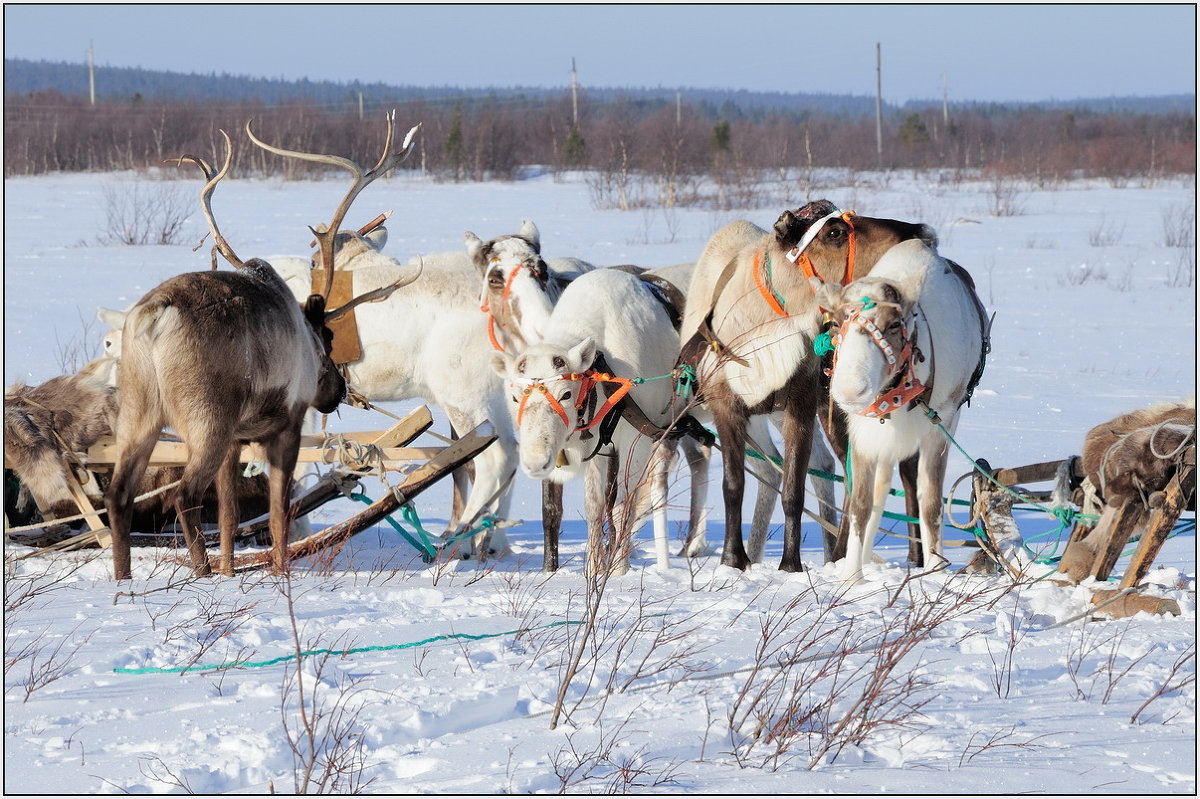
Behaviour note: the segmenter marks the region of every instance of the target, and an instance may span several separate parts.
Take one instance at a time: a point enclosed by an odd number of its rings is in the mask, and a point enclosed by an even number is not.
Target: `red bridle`
[[[495,334],[496,319],[491,310],[486,286],[485,285],[480,310],[488,315],[488,332],[489,340],[494,350],[504,351]],[[505,301],[510,297],[513,284],[516,277],[522,269],[527,269],[536,276],[536,263],[522,262],[511,270],[506,279],[502,297]],[[493,263],[501,259],[494,258]]]
[[[870,406],[858,413],[863,416],[884,420],[893,412],[906,406],[925,392],[927,388],[915,374],[915,364],[918,353],[905,325],[903,329],[901,349],[898,355],[882,330],[861,312],[875,307],[877,303],[865,296],[860,303],[847,305],[850,309],[838,330],[835,344],[844,339],[852,324],[866,332],[883,355],[888,365],[888,371],[885,379],[892,383],[891,387],[884,389]],[[833,366],[835,370],[840,347],[834,349]]]
[[[599,383],[614,383],[618,385],[617,390],[606,400],[586,424],[576,425],[572,432],[581,432],[592,428],[599,424],[604,418],[629,392],[634,384],[633,379],[616,377],[608,373],[590,370],[580,373],[570,373],[544,378],[525,378],[514,381],[512,388],[523,386],[517,414],[517,423],[520,427],[528,400],[536,394],[543,396],[562,421],[565,426],[570,426],[570,420],[562,403],[548,390],[547,383],[560,381],[579,382],[580,386],[574,408],[577,414],[583,410],[589,396]]]

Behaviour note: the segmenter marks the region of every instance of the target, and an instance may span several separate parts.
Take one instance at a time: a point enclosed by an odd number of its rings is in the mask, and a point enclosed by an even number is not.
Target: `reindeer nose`
[[[830,387],[831,394],[835,402],[845,409],[853,411],[863,410],[869,403],[869,398],[870,387],[869,382],[862,375],[852,375],[850,376],[840,376]]]

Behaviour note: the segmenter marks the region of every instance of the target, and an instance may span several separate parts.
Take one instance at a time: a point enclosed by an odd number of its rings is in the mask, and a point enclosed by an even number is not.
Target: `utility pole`
[[[942,77],[943,99],[943,122],[944,128],[948,129],[949,125],[948,108],[948,88],[945,74],[943,72]]]
[[[572,61],[571,78],[572,94],[573,116],[573,126],[578,129],[578,84],[575,60],[573,56]]]
[[[364,120],[364,100],[362,91],[358,91],[358,112],[360,121]]]
[[[877,42],[877,81],[876,104],[876,122],[877,154],[880,166],[882,166],[882,101],[881,103],[882,85],[881,44]]]
[[[681,112],[681,91],[677,90],[676,95],[676,126],[678,129],[681,125],[682,110]]]
[[[89,89],[90,103],[93,107],[95,104],[95,88],[94,67],[93,48],[90,41],[88,52]]]

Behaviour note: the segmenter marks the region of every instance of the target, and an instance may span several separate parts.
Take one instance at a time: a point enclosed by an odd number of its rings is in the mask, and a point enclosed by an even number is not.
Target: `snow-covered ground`
[[[1187,530],[1168,541],[1149,579],[1183,614],[1089,623],[1087,590],[966,575],[959,570],[975,550],[953,547],[951,571],[907,581],[901,541],[884,536],[866,584],[845,588],[821,558],[817,527],[806,524],[806,573],[779,573],[779,511],[764,564],[741,574],[720,566],[717,555],[656,570],[645,530],[630,573],[607,584],[593,631],[552,730],[553,707],[587,619],[581,491],[568,487],[561,571],[542,574],[538,485],[519,477],[513,514],[527,521],[508,531],[516,554],[498,563],[424,563],[387,523],[358,536],[331,562],[303,564],[288,581],[260,575],[189,581],[170,550],[135,550],[133,583],[114,584],[106,552],[20,558],[31,550],[6,545],[4,789],[8,793],[251,793],[332,790],[376,793],[643,792],[751,794],[790,793],[1195,793],[1195,533]],[[1074,183],[1001,197],[997,183],[907,174],[831,176],[810,193],[789,192],[788,207],[822,196],[862,214],[928,222],[939,230],[943,253],[969,268],[996,319],[987,371],[956,437],[971,457],[1010,467],[1078,454],[1086,430],[1127,410],[1195,395],[1196,292],[1178,273],[1194,262],[1195,180]],[[208,254],[190,249],[205,228],[195,212],[180,245],[128,247],[107,243],[109,197],[130,193],[136,175],[58,175],[5,180],[4,379],[37,383],[100,353],[96,306],[125,307],[170,274],[207,268]],[[661,266],[695,259],[710,234],[734,217],[771,225],[784,204],[736,210],[594,210],[584,175],[541,175],[517,182],[446,184],[406,176],[379,181],[358,198],[356,219],[392,207],[388,252],[399,258],[460,248],[465,229],[487,238],[516,231],[523,218],[540,225],[545,256],[574,255],[598,264]],[[344,189],[340,181],[290,183],[229,179],[214,202],[224,233],[243,256],[306,252],[309,225],[326,219]],[[440,531],[451,505],[447,480],[416,503],[426,527]],[[1026,539],[1047,549],[1057,521],[1039,512],[1019,518]],[[383,428],[386,418],[350,410],[334,422],[339,430]],[[318,511],[316,525],[338,521],[360,506],[343,499]],[[723,535],[716,476],[709,539],[717,549]],[[946,487],[970,466],[954,451]],[[993,215],[998,198],[1018,206],[1013,215]],[[1184,248],[1167,243],[1181,227],[1192,236]]]

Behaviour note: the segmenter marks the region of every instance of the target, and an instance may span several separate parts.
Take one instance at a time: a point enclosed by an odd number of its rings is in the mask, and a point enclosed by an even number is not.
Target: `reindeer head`
[[[904,379],[912,379],[911,366],[914,355],[916,319],[915,307],[924,277],[922,272],[918,279],[906,284],[870,275],[843,288],[835,310],[835,322],[838,326],[837,343],[830,381],[830,393],[835,402],[848,413],[863,413],[875,407],[882,394]],[[894,409],[895,402],[888,402],[884,415]],[[828,298],[827,289],[818,294]]]
[[[836,280],[844,285],[866,275],[883,254],[896,243],[911,238],[919,239],[936,249],[937,239],[935,231],[927,225],[888,219],[858,216],[852,211],[843,212],[827,199],[810,202],[794,211],[784,211],[774,225],[776,244],[785,252],[788,259],[803,266],[807,274],[816,274],[826,280]]]
[[[551,479],[557,482],[566,482],[578,474],[583,465],[578,452],[573,452],[569,444],[579,425],[581,411],[588,389],[585,374],[595,361],[597,349],[594,340],[588,338],[568,349],[548,344],[535,344],[516,357],[500,351],[492,354],[491,363],[493,370],[507,381],[512,401],[515,405],[520,442],[520,459],[523,471],[533,479]]]
[[[326,310],[334,272],[328,270],[324,292],[311,294],[301,310],[310,336],[311,350],[319,360],[316,389],[310,405],[324,413],[331,413],[347,394],[346,382],[330,358],[333,338],[330,323],[360,304],[386,298],[391,292],[416,279],[420,274],[358,296],[336,309]],[[333,263],[337,230],[355,197],[369,183],[401,160],[411,148],[411,141],[416,128],[409,132],[403,153],[391,153],[395,122],[394,113],[388,117],[388,131],[384,155],[373,170],[364,175],[358,166],[345,159],[280,150],[257,140],[247,122],[247,134],[257,146],[283,155],[336,164],[350,169],[356,176],[355,182],[334,213],[332,222],[313,231],[321,245],[320,256],[325,263]],[[243,262],[221,234],[211,208],[211,196],[216,186],[229,172],[232,160],[232,145],[227,134],[221,131],[226,141],[227,153],[223,167],[218,171],[198,157],[186,155],[178,159],[179,164],[189,161],[199,165],[208,180],[201,192],[202,209],[214,241],[213,263],[215,268],[217,251],[240,272],[255,276],[290,297],[290,291],[282,279],[267,262],[256,258]],[[385,230],[365,245],[373,249],[387,239]]]
[[[502,236],[485,243],[472,232],[464,233],[464,240],[468,253],[482,276],[481,308],[490,314],[496,343],[510,352],[522,349],[533,340],[540,339],[553,308],[547,289],[550,278],[548,265],[541,256],[539,231],[532,221],[524,221],[517,235]]]

